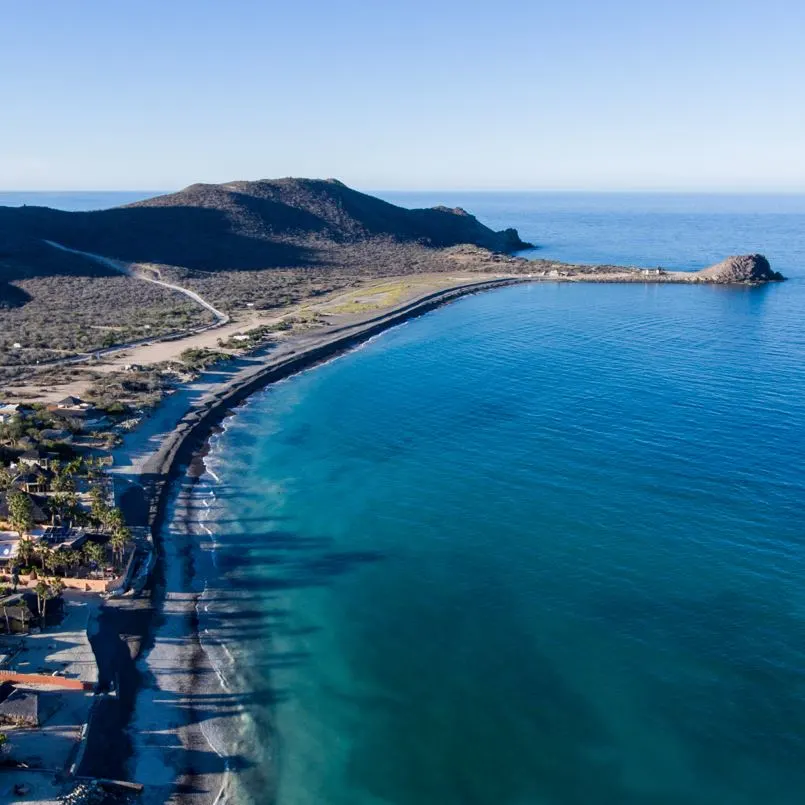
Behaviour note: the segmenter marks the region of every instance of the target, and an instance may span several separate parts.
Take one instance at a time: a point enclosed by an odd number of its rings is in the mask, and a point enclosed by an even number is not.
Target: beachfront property
[[[41,494],[45,493],[49,490],[54,474],[49,469],[38,469],[23,472],[16,476],[15,481],[15,485],[20,489],[30,495]]]
[[[48,470],[52,462],[57,459],[57,454],[52,452],[48,452],[40,448],[31,448],[22,453],[17,460],[18,464],[33,468],[38,468],[42,470]]]
[[[71,432],[65,428],[46,428],[41,430],[39,435],[42,440],[46,442],[59,442],[65,444],[72,444],[74,438],[72,432]]]
[[[75,396],[70,395],[51,405],[47,406],[47,410],[55,412],[68,412],[63,415],[68,415],[73,412],[85,412],[91,409],[92,405]]]

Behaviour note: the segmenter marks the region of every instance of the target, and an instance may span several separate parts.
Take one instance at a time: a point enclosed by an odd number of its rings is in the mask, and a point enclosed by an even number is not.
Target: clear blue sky
[[[588,0],[406,1],[240,0],[4,0],[0,24],[0,189],[171,189],[194,182],[287,176],[335,176],[364,189],[429,188],[805,190],[805,3],[800,0]]]

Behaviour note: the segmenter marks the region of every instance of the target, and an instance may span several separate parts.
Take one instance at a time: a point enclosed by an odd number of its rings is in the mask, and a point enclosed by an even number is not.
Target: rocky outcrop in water
[[[735,284],[756,284],[775,281],[782,281],[786,278],[778,272],[773,271],[766,257],[760,254],[749,254],[729,257],[715,265],[697,272],[697,278],[712,283]]]

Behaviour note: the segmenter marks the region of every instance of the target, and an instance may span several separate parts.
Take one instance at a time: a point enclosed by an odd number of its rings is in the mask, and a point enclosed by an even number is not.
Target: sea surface
[[[805,196],[726,196],[637,194],[385,193],[384,198],[409,206],[462,205],[495,228],[514,226],[539,247],[532,255],[567,260],[697,269],[732,253],[763,252],[791,281],[759,288],[538,283],[471,296],[383,334],[355,351],[256,394],[234,413],[213,443],[194,496],[203,531],[216,546],[196,564],[207,587],[200,613],[204,642],[233,701],[245,710],[229,763],[240,770],[234,802],[266,803],[277,779],[279,805],[799,805],[805,800]]]
[[[232,762],[242,770],[236,801],[267,802],[271,779],[279,775],[279,805],[801,805],[805,790],[805,246],[805,204],[798,198],[687,197],[446,196],[393,200],[464,205],[495,226],[513,225],[552,258],[697,268],[733,252],[763,251],[792,281],[756,289],[688,286],[531,284],[472,296],[385,333],[362,348],[257,394],[231,417],[214,442],[196,493],[205,528],[216,544],[203,610],[204,641],[234,699],[247,710]]]
[[[70,211],[88,211],[106,209],[142,200],[159,194],[160,191],[125,191],[0,191],[0,206],[41,206]]]

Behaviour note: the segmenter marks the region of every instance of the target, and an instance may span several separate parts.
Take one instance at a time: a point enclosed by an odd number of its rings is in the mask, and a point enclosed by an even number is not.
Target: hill
[[[207,271],[311,266],[321,264],[322,255],[334,247],[375,242],[413,244],[433,249],[468,243],[501,253],[527,248],[515,230],[493,231],[464,210],[441,208],[408,210],[351,189],[336,180],[288,179],[220,184],[194,184],[179,192],[112,209],[93,212],[63,212],[45,208],[0,208],[0,236],[7,251],[30,254],[37,240],[52,240],[75,249],[133,262],[149,262]]]
[[[514,230],[495,232],[463,210],[435,209],[408,210],[351,189],[336,180],[283,179],[270,181],[195,184],[181,191],[116,208],[90,212],[67,212],[42,207],[0,208],[0,380],[3,366],[22,366],[158,334],[177,332],[206,323],[206,313],[181,295],[123,275],[85,256],[56,249],[44,243],[49,240],[76,250],[148,266],[164,278],[193,290],[225,311],[274,308],[350,286],[359,278],[438,272],[471,267],[464,256],[458,264],[444,247],[468,244],[477,251],[468,261],[482,268],[504,258],[492,254],[526,247]]]

